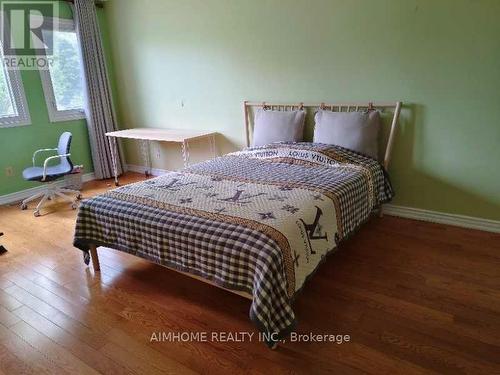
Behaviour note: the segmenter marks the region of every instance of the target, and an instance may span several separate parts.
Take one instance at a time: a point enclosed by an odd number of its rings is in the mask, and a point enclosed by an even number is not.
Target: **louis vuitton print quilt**
[[[309,143],[275,143],[263,147],[246,149],[149,180],[117,188],[104,194],[82,202],[78,215],[74,240],[74,245],[84,251],[87,261],[89,244],[111,247],[152,261],[156,263],[201,276],[226,288],[250,293],[253,297],[250,316],[259,329],[275,339],[283,338],[294,328],[296,320],[291,304],[295,295],[328,254],[335,250],[339,244],[367,220],[373,209],[392,198],[393,192],[385,170],[376,160],[337,146]]]

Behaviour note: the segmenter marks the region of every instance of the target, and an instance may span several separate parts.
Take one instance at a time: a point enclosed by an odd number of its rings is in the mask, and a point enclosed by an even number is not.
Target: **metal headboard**
[[[347,103],[331,103],[333,104],[321,103],[317,104],[313,103],[294,103],[290,104],[282,103],[255,102],[245,101],[243,106],[244,108],[245,124],[246,144],[249,148],[251,137],[253,134],[252,122],[249,118],[250,108],[263,108],[272,110],[287,111],[291,111],[301,109],[312,109],[316,110],[321,109],[339,112],[349,112],[373,110],[393,110],[393,115],[389,134],[383,159],[383,166],[388,169],[391,157],[398,120],[402,106],[402,101],[388,103],[381,102]]]

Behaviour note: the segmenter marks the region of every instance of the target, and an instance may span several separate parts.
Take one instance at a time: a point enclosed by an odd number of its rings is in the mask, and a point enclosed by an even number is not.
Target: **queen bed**
[[[338,145],[297,141],[278,142],[252,147],[145,181],[123,186],[82,202],[78,213],[74,241],[75,246],[82,250],[87,264],[92,260],[95,271],[99,269],[97,246],[103,246],[129,253],[252,299],[250,318],[266,336],[269,345],[273,346],[293,330],[296,321],[291,302],[307,280],[338,245],[369,219],[371,213],[394,196],[386,169],[388,165],[401,104],[297,105],[276,105],[244,102],[247,142],[250,146],[253,122],[250,118],[254,108],[284,111],[306,108],[348,112],[394,109],[382,163],[374,158]]]

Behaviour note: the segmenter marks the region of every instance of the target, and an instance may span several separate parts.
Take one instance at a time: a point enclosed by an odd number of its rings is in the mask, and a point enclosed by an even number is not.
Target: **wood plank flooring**
[[[298,332],[350,335],[351,341],[343,344],[304,342],[285,342],[274,352],[259,342],[150,342],[152,332],[257,332],[248,317],[250,301],[131,256],[109,249],[100,249],[101,273],[97,274],[83,264],[81,252],[71,246],[76,212],[63,203],[54,202],[36,219],[30,211],[22,211],[15,207],[0,207],[0,231],[6,232],[1,241],[9,251],[0,257],[0,374],[117,374],[260,373],[264,374],[299,373],[315,374],[388,373],[415,374],[434,373],[457,374],[500,374],[500,235],[390,217],[374,218],[327,260],[296,301],[294,307],[299,321]],[[88,182],[83,195],[89,197],[110,188],[107,182]],[[129,174],[122,179],[124,183],[142,179],[141,175]]]

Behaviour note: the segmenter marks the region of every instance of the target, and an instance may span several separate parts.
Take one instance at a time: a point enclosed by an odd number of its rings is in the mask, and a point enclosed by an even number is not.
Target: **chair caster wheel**
[[[76,198],[77,200],[81,200],[82,199],[82,195],[80,194],[78,194]]]
[[[21,210],[26,210],[28,208],[27,205],[28,204],[22,204],[21,206]]]
[[[41,216],[40,211],[36,210],[38,211],[34,211],[34,216],[37,217]]]
[[[75,210],[77,209],[78,205],[75,203],[74,202],[71,206],[72,209]]]
[[[52,197],[48,197],[47,200],[51,201],[52,199]]]

